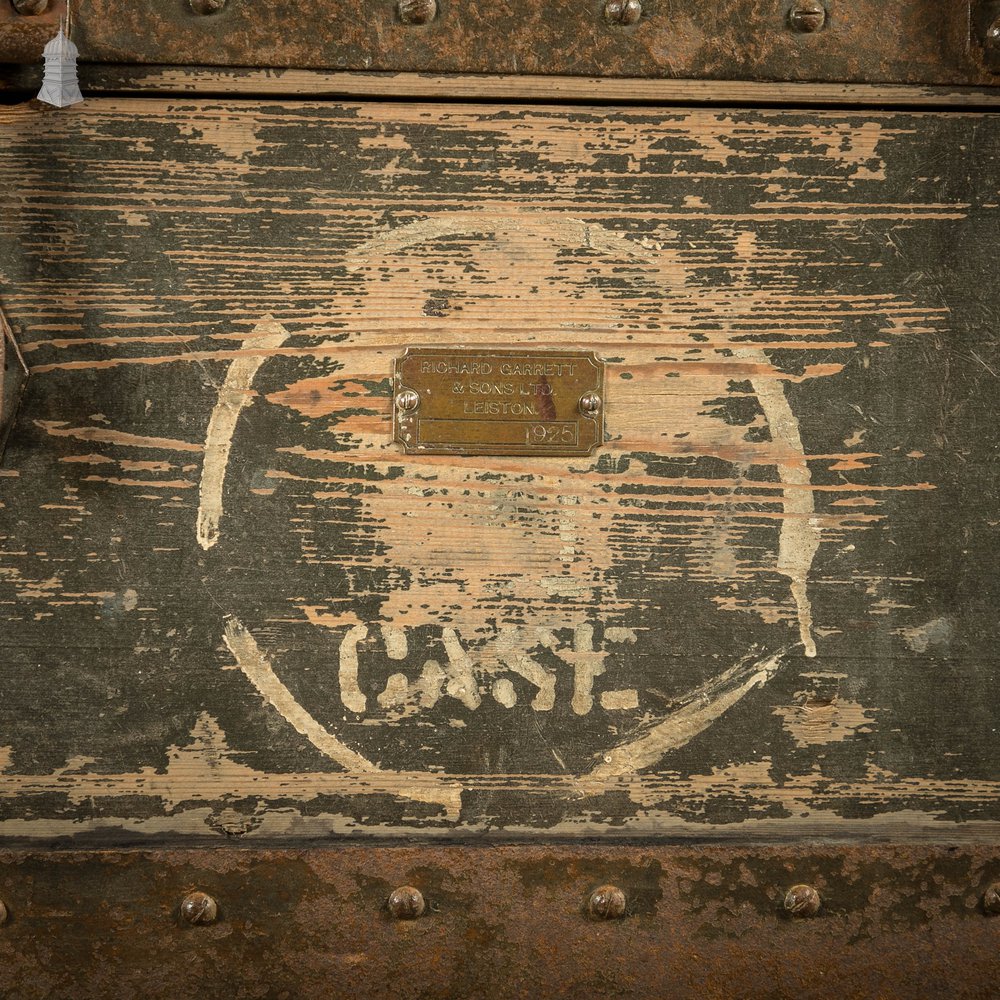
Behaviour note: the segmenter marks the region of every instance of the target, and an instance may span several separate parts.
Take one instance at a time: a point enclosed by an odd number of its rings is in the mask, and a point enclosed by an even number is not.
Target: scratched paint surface
[[[982,115],[515,109],[102,100],[56,113],[32,105],[3,111],[0,152],[0,296],[34,373],[0,472],[0,836],[224,834],[254,837],[466,831],[754,836],[819,834],[978,837],[1000,814],[994,619],[997,366],[993,246],[998,220],[998,125]],[[404,457],[390,439],[392,360],[410,345],[595,351],[607,362],[606,441],[591,457]]]

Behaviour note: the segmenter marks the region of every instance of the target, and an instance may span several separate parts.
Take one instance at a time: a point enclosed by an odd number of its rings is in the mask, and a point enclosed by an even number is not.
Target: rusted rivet
[[[219,12],[226,6],[227,0],[188,0],[189,6],[196,14],[203,15],[211,15]]]
[[[988,49],[991,53],[1000,50],[1000,16],[997,16],[988,26],[984,34],[983,41],[984,47]]]
[[[395,404],[400,411],[407,412],[411,412],[417,408],[419,404],[419,394],[415,391],[410,389],[406,389],[399,392],[395,398]]]
[[[984,893],[982,901],[984,912],[991,914],[1000,914],[1000,883],[993,883],[987,887]]]
[[[813,886],[798,884],[789,889],[784,898],[784,908],[792,917],[813,917],[817,915],[820,909],[821,901],[818,891]]]
[[[626,907],[626,898],[624,892],[616,886],[610,885],[603,885],[592,892],[588,901],[587,910],[590,917],[603,920],[619,918],[624,915]]]
[[[43,13],[49,8],[49,0],[12,0],[12,5],[17,13],[28,16],[38,15]]]
[[[436,0],[398,0],[398,11],[400,19],[404,24],[419,25],[427,24],[435,18],[437,11],[437,5]]]
[[[403,920],[411,920],[420,917],[425,909],[425,903],[423,895],[416,887],[405,885],[394,889],[388,898],[387,903],[389,911],[395,918]]]
[[[607,0],[604,9],[604,17],[609,23],[621,25],[633,25],[640,20],[642,13],[642,5],[641,0]]]
[[[827,13],[826,8],[817,0],[800,0],[791,7],[788,17],[789,23],[794,30],[805,33],[812,33],[822,29],[826,21]]]
[[[591,392],[581,397],[579,405],[582,413],[591,414],[598,412],[601,406],[601,397],[595,393]]]
[[[185,896],[180,905],[180,913],[183,920],[190,924],[197,925],[212,924],[218,917],[218,908],[216,902],[212,897],[202,891],[194,891]]]

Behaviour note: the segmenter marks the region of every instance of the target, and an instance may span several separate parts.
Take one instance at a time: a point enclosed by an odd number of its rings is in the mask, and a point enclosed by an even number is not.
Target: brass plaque
[[[590,454],[604,438],[604,363],[591,351],[505,351],[476,348],[411,348],[394,362],[393,438],[409,453],[468,455],[528,455],[569,456]]]

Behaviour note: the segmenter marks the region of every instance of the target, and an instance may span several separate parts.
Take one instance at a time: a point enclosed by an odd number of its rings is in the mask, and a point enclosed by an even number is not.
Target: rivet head
[[[437,5],[436,0],[398,0],[398,11],[400,20],[405,24],[416,25],[428,24],[435,18],[437,11]]]
[[[395,404],[398,409],[403,412],[412,412],[418,407],[420,399],[418,393],[414,390],[406,389],[399,392],[395,398]]]
[[[183,920],[191,925],[202,925],[214,923],[218,916],[218,909],[216,901],[206,893],[199,891],[194,891],[185,896],[180,905],[180,913]]]
[[[821,900],[818,891],[812,886],[800,884],[789,889],[784,898],[784,910],[793,917],[802,918],[813,917],[817,915],[821,906]]]
[[[588,414],[593,414],[599,412],[602,402],[600,396],[595,393],[588,393],[581,397],[579,405],[581,412]]]
[[[39,15],[45,12],[49,6],[49,0],[12,0],[12,6],[18,14],[29,16]]]
[[[6,923],[9,916],[9,912],[7,907],[5,903],[0,899],[0,926]]]
[[[387,904],[390,914],[397,919],[406,920],[416,919],[422,915],[425,909],[425,902],[422,893],[413,886],[406,885],[397,888],[388,896]]]
[[[640,20],[642,13],[642,7],[641,0],[607,0],[604,9],[604,16],[609,23],[621,25],[633,25]]]
[[[615,919],[623,916],[626,909],[626,898],[624,892],[616,886],[610,885],[604,885],[594,890],[590,895],[587,906],[587,913],[591,918],[600,920]]]
[[[990,914],[1000,914],[1000,883],[993,883],[987,887],[984,893],[982,902],[984,911]]]
[[[826,8],[817,0],[800,0],[791,7],[788,17],[789,23],[793,30],[805,33],[811,33],[821,30],[825,24],[827,16]]]
[[[211,15],[219,12],[226,6],[227,0],[188,0],[191,10],[200,15]]]
[[[984,45],[989,49],[994,50],[1000,47],[1000,15],[988,25],[984,35]]]

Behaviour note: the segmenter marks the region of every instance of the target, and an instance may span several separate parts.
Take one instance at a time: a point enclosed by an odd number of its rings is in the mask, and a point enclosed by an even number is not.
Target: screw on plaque
[[[804,33],[812,33],[818,31],[824,27],[827,17],[827,11],[823,4],[815,0],[800,0],[791,7],[788,16],[789,25],[795,30]]]
[[[591,392],[581,397],[579,405],[581,412],[588,414],[592,414],[597,413],[600,409],[602,401],[598,394]]]
[[[0,926],[6,923],[9,917],[9,911],[5,903],[0,899]]]
[[[398,409],[403,412],[411,412],[417,409],[420,401],[418,393],[411,389],[404,389],[397,394],[395,398],[395,404]]]

